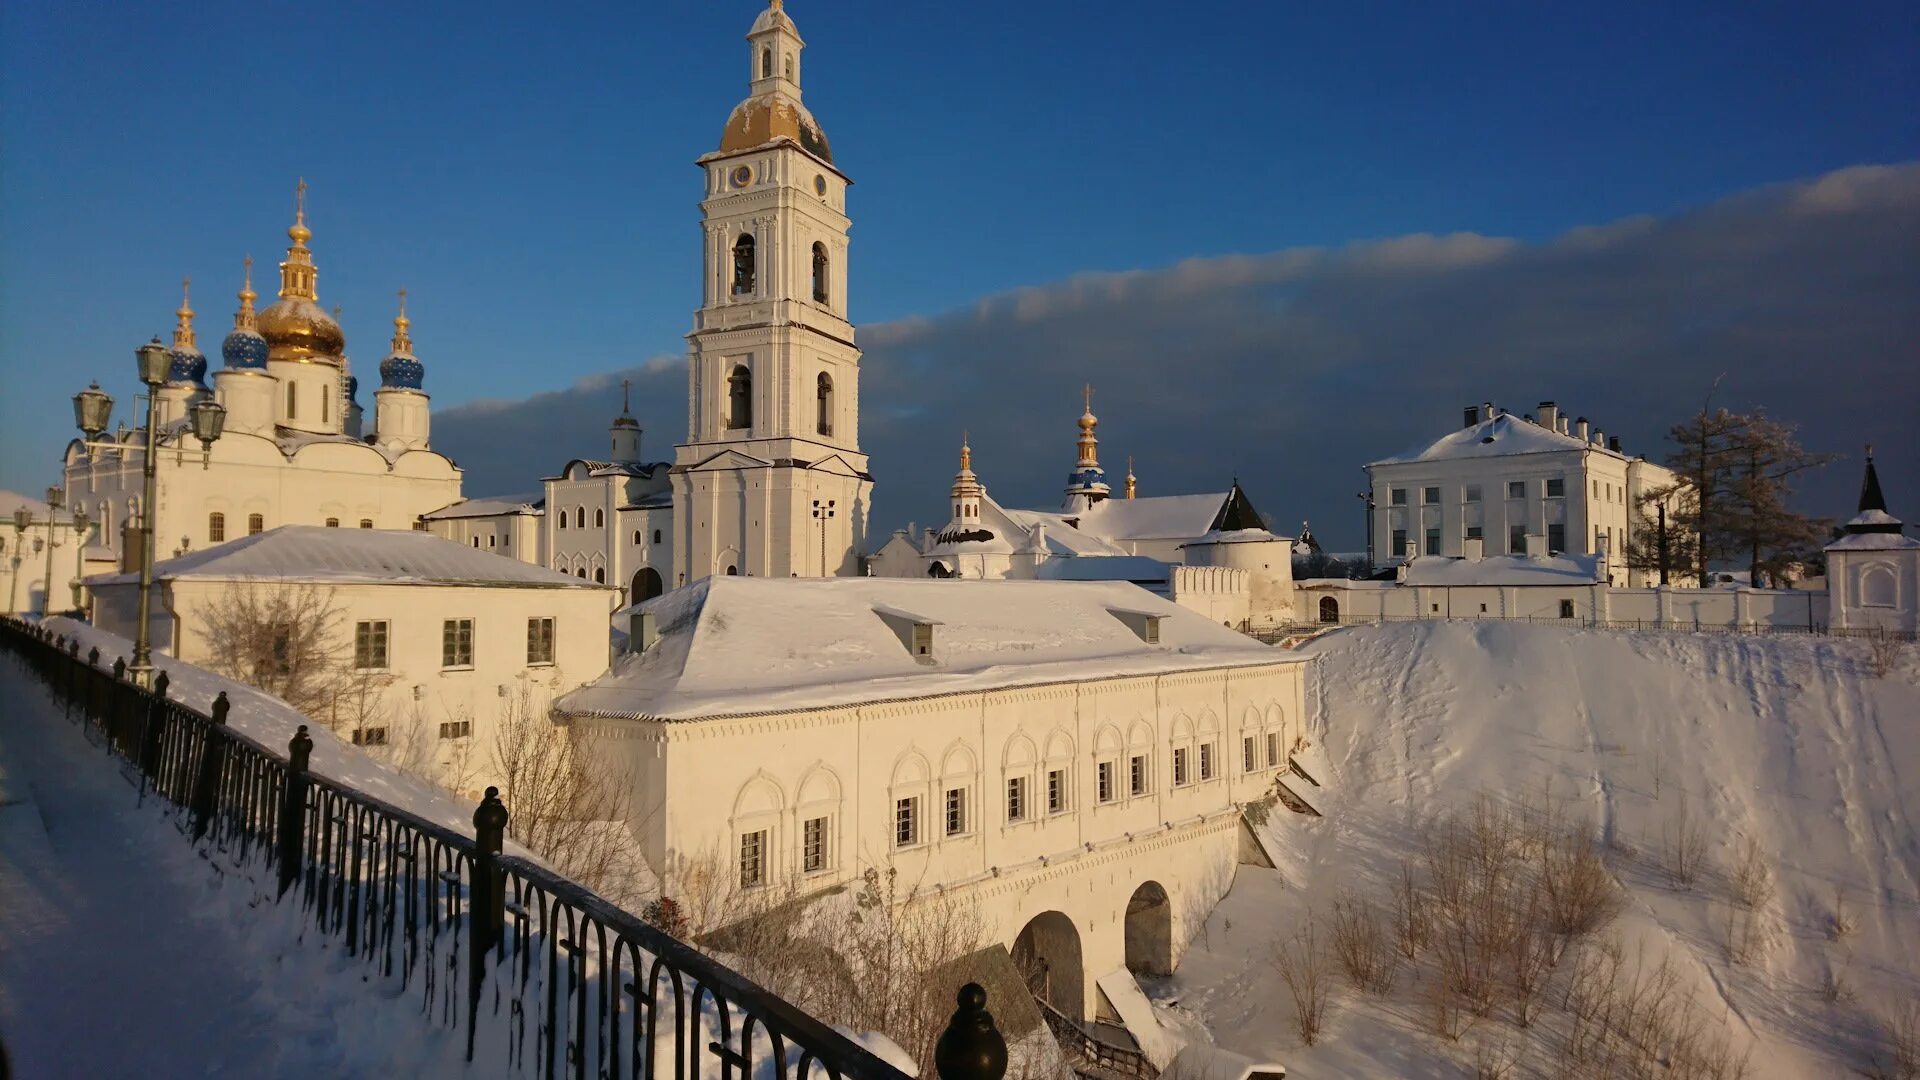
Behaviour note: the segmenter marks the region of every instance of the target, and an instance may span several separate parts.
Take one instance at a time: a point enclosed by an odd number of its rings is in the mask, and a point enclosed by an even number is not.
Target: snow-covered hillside
[[[1495,623],[1434,622],[1341,630],[1308,646],[1323,657],[1327,754],[1338,772],[1321,821],[1276,810],[1267,828],[1283,863],[1278,872],[1245,869],[1174,977],[1153,991],[1170,1013],[1204,1023],[1220,1046],[1291,1065],[1303,1076],[1470,1076],[1481,1040],[1523,1041],[1511,1023],[1483,1019],[1456,1044],[1424,1031],[1420,985],[1409,975],[1383,999],[1356,993],[1342,979],[1319,1045],[1304,1048],[1292,1031],[1292,1000],[1271,959],[1275,942],[1292,934],[1311,909],[1323,918],[1342,889],[1356,889],[1386,903],[1403,859],[1417,863],[1422,825],[1438,812],[1464,810],[1480,793],[1537,806],[1545,789],[1599,831],[1607,864],[1626,886],[1626,910],[1600,937],[1619,936],[1629,963],[1668,955],[1699,1012],[1751,1050],[1751,1077],[1848,1076],[1874,1043],[1868,1009],[1885,1012],[1920,998],[1920,848],[1911,817],[1920,787],[1920,686],[1912,648],[1885,678],[1872,674],[1864,641],[1617,633]],[[1758,919],[1764,943],[1742,964],[1728,959],[1734,855],[1750,838],[1770,861],[1778,888]],[[1682,814],[1706,836],[1706,869],[1691,888],[1675,888],[1661,863]]]

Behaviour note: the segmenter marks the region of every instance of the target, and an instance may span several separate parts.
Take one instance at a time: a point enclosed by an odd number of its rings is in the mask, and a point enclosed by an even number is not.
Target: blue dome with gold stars
[[[422,389],[425,368],[412,353],[409,329],[410,321],[407,317],[405,308],[406,292],[403,288],[400,292],[400,310],[394,321],[395,331],[392,341],[392,350],[379,366],[383,389]]]
[[[177,346],[171,350],[168,382],[180,384],[191,384],[204,389],[208,360],[196,347],[190,346],[183,347]]]
[[[251,271],[252,261],[250,255],[245,261],[246,273],[243,287],[239,294],[241,306],[235,317],[235,328],[225,338],[221,347],[226,368],[242,370],[265,370],[270,346],[257,327],[257,318],[253,304],[257,294],[251,289]]]

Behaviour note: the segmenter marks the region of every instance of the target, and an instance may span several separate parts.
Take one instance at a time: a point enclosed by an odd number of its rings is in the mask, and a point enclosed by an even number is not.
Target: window
[[[1256,742],[1253,736],[1245,736],[1243,740],[1243,772],[1253,772],[1258,768]]]
[[[1511,481],[1507,483],[1507,497],[1511,499],[1519,499],[1525,497],[1525,486],[1524,481]]]
[[[1563,478],[1551,478],[1546,481],[1545,496],[1551,498],[1565,496],[1565,482]]]
[[[1860,575],[1857,593],[1860,606],[1879,607],[1896,607],[1898,590],[1896,576],[1892,569],[1884,565],[1875,565],[1867,568]]]
[[[327,517],[324,522],[325,527],[332,528],[339,528],[339,519],[336,517]]]
[[[443,649],[442,668],[464,668],[473,666],[473,619],[450,619],[443,622]]]
[[[1214,746],[1210,743],[1201,743],[1198,748],[1199,770],[1199,779],[1205,782],[1214,778]]]
[[[478,549],[480,546],[481,536],[475,535],[470,538],[472,547]]]
[[[595,568],[594,573],[594,579],[597,584],[605,584],[605,572],[604,568]]]
[[[945,827],[947,836],[956,836],[965,832],[967,823],[966,788],[949,788],[945,794]]]
[[[770,48],[763,48],[761,52],[761,78],[771,78],[773,74],[773,60],[772,53]]]
[[[1173,782],[1176,787],[1185,786],[1189,781],[1189,773],[1188,764],[1189,750],[1185,747],[1178,747],[1173,750]]]
[[[1575,617],[1574,602],[1568,599],[1564,599],[1559,602],[1559,617],[1563,619],[1570,619]]]
[[[808,818],[803,825],[803,871],[810,873],[825,869],[827,864],[827,831],[828,819],[824,817]]]
[[[292,650],[290,629],[277,628],[272,631],[271,650],[271,670],[282,676],[291,674],[291,656]]]
[[[1007,820],[1011,823],[1026,820],[1028,808],[1026,785],[1028,780],[1024,777],[1014,777],[1007,780]]]
[[[288,419],[297,419],[297,408],[296,385],[290,381],[286,388],[286,414]]]
[[[1597,524],[1594,528],[1592,552],[1598,553],[1605,544],[1605,538],[1607,530]]]
[[[224,542],[225,538],[225,521],[224,514],[219,512],[209,513],[207,534],[209,543],[216,544]]]
[[[756,288],[755,243],[753,235],[744,233],[736,241],[733,247],[734,274],[731,292],[736,296],[751,294]]]
[[[585,528],[585,511],[583,506],[577,505],[575,511],[575,527],[580,528]]]
[[[655,545],[661,543],[662,539],[662,534],[660,530],[655,529],[652,534],[652,541]]]
[[[1396,506],[1404,506],[1408,504],[1408,490],[1403,488],[1392,488],[1390,491],[1390,504]]]
[[[1103,761],[1097,765],[1097,800],[1101,803],[1110,803],[1115,799],[1114,780],[1115,763],[1111,761]]]
[[[1428,486],[1423,489],[1422,503],[1426,505],[1435,505],[1439,503],[1440,499],[1440,488],[1436,486]]]
[[[558,517],[556,528],[563,530],[568,527],[568,514],[563,508]]]
[[[639,547],[643,542],[643,534],[641,530],[635,529],[632,534],[632,544]]]
[[[828,258],[825,245],[816,241],[812,247],[813,300],[820,304],[827,304],[829,299],[828,270]]]
[[[354,745],[367,746],[382,746],[388,743],[388,729],[384,726],[355,728],[351,734],[351,741]]]
[[[386,620],[358,621],[355,626],[355,643],[354,666],[356,670],[385,670],[389,665],[388,643],[389,635],[389,624]]]
[[[1470,503],[1479,503],[1482,499],[1482,489],[1480,485],[1474,484],[1470,484],[1465,486],[1464,497],[1464,501]]]
[[[1592,481],[1593,498],[1597,500],[1601,498],[1601,482],[1597,480]]]
[[[1483,526],[1468,526],[1466,530],[1466,539],[1471,540],[1484,540]]]
[[[1066,810],[1066,774],[1064,769],[1055,769],[1047,772],[1047,809],[1049,814],[1060,813]]]
[[[1130,757],[1130,794],[1137,796],[1146,794],[1148,789],[1147,768],[1147,757],[1140,755]]]
[[[895,847],[908,847],[918,843],[918,797],[905,797],[896,800],[895,819]]]
[[[832,378],[824,372],[819,374],[816,381],[817,415],[817,434],[831,436],[833,432],[833,398],[834,390]]]
[[[604,510],[601,508],[596,508],[594,515],[594,527],[599,528],[604,527]]]
[[[1521,555],[1526,552],[1526,529],[1524,525],[1513,525],[1509,527],[1508,548],[1508,554]]]
[[[1403,529],[1392,529],[1391,555],[1397,556],[1404,551],[1407,541],[1407,531]]]
[[[1267,763],[1269,767],[1278,767],[1280,760],[1280,734],[1276,732],[1271,732],[1266,735]]]
[[[493,549],[496,545],[496,537],[491,535],[487,536],[487,545],[488,549]]]
[[[752,427],[752,398],[751,375],[746,365],[736,365],[728,379],[729,405],[726,426],[730,429],[745,429]]]
[[[329,397],[323,388],[320,398],[320,421],[324,423],[330,419]]]
[[[256,535],[264,531],[264,519],[262,514],[250,514],[248,518],[248,535]]]
[[[1547,546],[1550,553],[1559,553],[1566,550],[1565,535],[1565,524],[1549,524],[1547,528]]]
[[[741,834],[739,865],[741,888],[753,888],[765,884],[765,864],[767,840],[766,829]]]
[[[472,733],[472,720],[462,720],[461,721],[443,722],[439,724],[439,737],[443,740],[457,739],[470,737]]]
[[[550,617],[534,617],[527,620],[527,661],[529,665],[554,663],[555,649],[555,620]]]
[[[917,622],[913,624],[912,635],[913,652],[915,656],[930,656],[933,631],[933,626],[929,623]]]
[[[366,519],[364,518],[359,521],[358,527],[362,529],[374,529],[374,523],[372,519]]]
[[[1423,550],[1426,555],[1435,556],[1440,555],[1440,530],[1437,526],[1425,529]]]

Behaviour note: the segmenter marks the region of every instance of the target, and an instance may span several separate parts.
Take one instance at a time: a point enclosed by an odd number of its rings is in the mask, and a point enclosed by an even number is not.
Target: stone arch
[[[837,863],[841,833],[842,785],[838,775],[827,765],[821,763],[808,770],[797,786],[793,814],[796,821],[794,835],[799,839],[798,868],[803,875],[832,869]],[[823,835],[814,838],[811,823],[824,818]]]
[[[1138,975],[1163,976],[1173,972],[1172,904],[1165,888],[1156,881],[1148,880],[1137,887],[1128,901],[1124,929],[1125,964],[1128,970]]]
[[[1897,602],[1897,577],[1891,566],[1884,564],[1876,564],[1867,567],[1860,576],[1859,594],[1861,606],[1894,607]]]
[[[633,575],[629,597],[629,603],[638,603],[660,595],[664,592],[664,584],[660,574],[651,567],[643,567]]]
[[[1320,623],[1337,624],[1340,620],[1339,602],[1334,596],[1324,595],[1319,599],[1318,610],[1318,615]]]
[[[1003,753],[1003,768],[1011,774],[1015,770],[1028,770],[1039,760],[1033,739],[1021,733],[1015,733],[1008,741]]]
[[[1084,1021],[1085,995],[1083,962],[1079,930],[1071,918],[1057,910],[1049,910],[1031,918],[1016,936],[1011,952],[1015,967],[1034,996],[1057,1012],[1074,1021]]]

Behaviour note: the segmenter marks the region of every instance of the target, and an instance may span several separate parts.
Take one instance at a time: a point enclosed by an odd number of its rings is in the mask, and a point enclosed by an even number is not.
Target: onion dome
[[[829,165],[833,157],[825,134],[800,99],[799,55],[805,44],[780,0],[774,0],[757,18],[746,37],[751,44],[751,95],[734,109],[723,132],[719,152],[723,154],[762,146],[780,140],[790,141]]]
[[[204,389],[207,359],[197,347],[192,322],[195,312],[191,309],[189,299],[190,279],[183,279],[183,305],[175,312],[179,322],[173,334],[168,380],[169,384],[188,385]]]
[[[287,231],[292,242],[285,261],[280,264],[281,284],[278,300],[258,315],[256,327],[269,344],[269,359],[337,364],[344,351],[344,335],[337,321],[318,305],[316,289],[317,272],[306,244],[312,233],[304,222],[304,195],[306,187],[303,179],[297,187],[296,221]]]
[[[1070,476],[1066,492],[1070,500],[1077,496],[1085,497],[1090,504],[1106,497],[1111,491],[1097,457],[1097,417],[1091,412],[1091,385],[1084,390],[1085,409],[1078,420],[1077,459],[1075,467]]]
[[[424,376],[424,367],[412,353],[408,329],[410,324],[405,312],[406,290],[399,291],[400,309],[394,321],[395,329],[391,352],[379,365],[383,389],[400,389],[421,390]]]
[[[234,329],[223,341],[222,352],[226,368],[244,370],[263,370],[269,354],[269,344],[257,329],[257,318],[253,305],[257,294],[251,288],[251,256],[245,259],[245,279],[242,290],[238,293],[241,305],[234,318]]]

